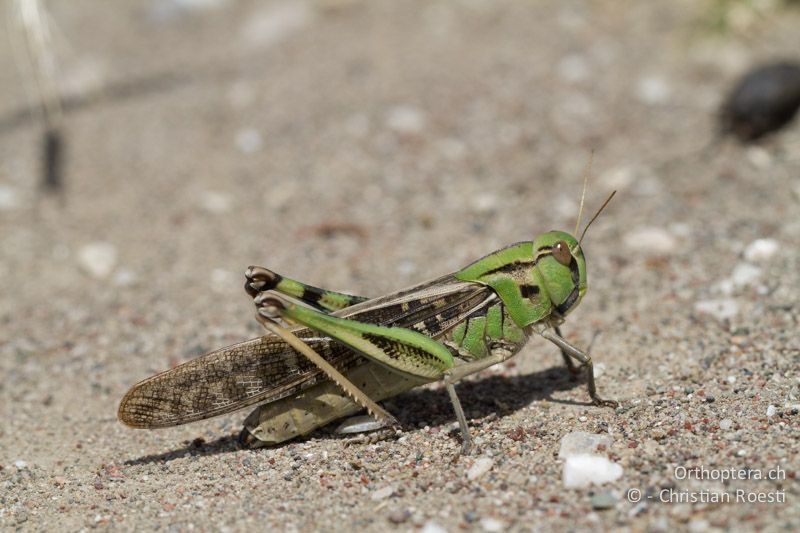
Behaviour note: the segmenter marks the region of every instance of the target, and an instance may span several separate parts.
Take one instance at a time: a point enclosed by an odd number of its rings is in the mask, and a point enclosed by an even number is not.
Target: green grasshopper
[[[613,192],[587,225],[579,239],[560,231],[551,231],[491,253],[459,271],[396,293],[373,299],[325,290],[293,280],[261,267],[250,267],[246,272],[245,288],[257,307],[256,318],[271,334],[217,350],[138,383],[122,398],[118,414],[120,421],[134,428],[169,427],[221,415],[263,401],[246,419],[239,441],[247,448],[275,444],[310,432],[334,420],[352,415],[364,408],[383,426],[398,428],[397,420],[375,403],[422,384],[443,380],[456,414],[462,437],[462,453],[469,453],[472,438],[454,384],[462,378],[509,359],[521,349],[533,332],[557,345],[571,373],[585,371],[589,395],[595,405],[615,407],[618,403],[598,397],[590,355],[564,340],[559,327],[584,296],[587,286],[586,268],[581,242],[585,233],[613,196]],[[280,323],[296,325],[290,329]]]

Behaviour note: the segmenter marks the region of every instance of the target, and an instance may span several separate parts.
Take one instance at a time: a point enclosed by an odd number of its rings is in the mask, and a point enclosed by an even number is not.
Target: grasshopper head
[[[556,312],[561,316],[565,316],[578,305],[587,288],[587,279],[584,255],[577,239],[568,233],[560,231],[550,231],[536,237],[533,242],[534,253],[537,258],[536,265],[547,292]]]

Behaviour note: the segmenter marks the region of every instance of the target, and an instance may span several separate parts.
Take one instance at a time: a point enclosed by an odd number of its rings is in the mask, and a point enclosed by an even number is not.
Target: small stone
[[[240,151],[245,154],[251,154],[260,150],[263,145],[263,140],[260,132],[254,128],[246,128],[237,132],[235,140],[235,144]]]
[[[607,435],[596,434],[581,431],[577,431],[566,434],[562,438],[560,444],[559,459],[565,459],[571,456],[589,454],[593,454],[598,450],[598,446],[604,445],[606,449],[612,445],[612,439]]]
[[[0,185],[0,211],[12,210],[17,207],[19,203],[17,194],[15,189],[9,186],[5,185]]]
[[[388,518],[389,521],[395,524],[400,524],[406,522],[411,516],[411,512],[406,509],[397,509],[389,513]]]
[[[117,260],[117,250],[112,244],[105,242],[94,242],[84,246],[79,250],[78,257],[80,266],[92,277],[98,279],[104,279],[108,277],[115,267]]]
[[[483,530],[489,533],[496,533],[504,530],[505,528],[503,523],[496,519],[489,517],[480,520],[480,525]]]
[[[637,97],[642,102],[646,104],[655,105],[664,104],[668,102],[671,94],[671,88],[663,78],[655,76],[649,76],[639,80],[636,90]]]
[[[603,510],[612,508],[617,504],[617,500],[611,492],[603,490],[596,493],[592,496],[591,501],[592,508],[598,510]]]
[[[752,242],[745,248],[744,257],[747,261],[756,262],[768,260],[779,250],[779,244],[777,240],[764,238],[766,239],[758,239]]]
[[[687,529],[690,533],[703,533],[709,529],[709,522],[703,519],[693,519],[688,522]]]
[[[767,417],[771,417],[775,415],[777,411],[776,407],[773,405],[769,405],[766,412]]]
[[[446,529],[438,524],[432,521],[428,521],[423,525],[422,529],[422,533],[447,533]]]
[[[558,64],[557,71],[560,77],[565,81],[573,83],[582,81],[588,79],[591,74],[590,66],[585,57],[579,54],[571,54],[561,59]]]
[[[727,298],[704,300],[696,302],[694,308],[697,313],[710,315],[715,318],[721,321],[732,318],[738,315],[739,311],[739,305],[736,300]]]
[[[483,457],[477,459],[469,469],[467,472],[467,476],[468,480],[473,481],[481,477],[490,471],[494,463],[493,459],[487,457]]]
[[[17,460],[13,463],[18,470],[22,470],[27,468],[28,466],[27,462],[22,460]]]
[[[755,281],[762,275],[762,269],[748,263],[741,263],[735,267],[730,279],[734,287],[743,287],[753,283]]]
[[[405,135],[412,135],[417,134],[424,130],[426,125],[426,117],[423,111],[414,106],[408,105],[398,105],[389,110],[386,119],[386,125],[397,133]]]
[[[666,255],[673,251],[677,248],[677,241],[668,231],[655,227],[643,227],[629,232],[622,238],[625,246],[640,253],[655,255]]]
[[[567,458],[562,473],[562,482],[566,488],[584,488],[593,484],[598,485],[619,479],[623,475],[623,470],[621,466],[612,462],[604,456],[584,454],[582,455],[574,455]]]
[[[137,282],[137,277],[135,273],[129,269],[123,268],[114,274],[112,281],[115,286],[122,287],[128,287],[133,285]]]
[[[383,500],[390,497],[394,492],[394,488],[391,486],[387,486],[376,490],[371,494],[371,499],[374,501],[378,501]]]
[[[230,196],[224,193],[213,191],[205,191],[200,195],[199,203],[202,208],[208,212],[214,214],[222,214],[230,211],[233,203]]]
[[[604,375],[606,370],[606,364],[601,362],[599,363],[595,363],[593,366],[594,374],[594,378],[596,379]]]

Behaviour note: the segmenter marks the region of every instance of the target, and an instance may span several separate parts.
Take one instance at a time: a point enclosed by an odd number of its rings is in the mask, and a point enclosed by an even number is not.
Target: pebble
[[[609,190],[620,190],[625,189],[633,183],[637,177],[637,169],[632,166],[623,166],[613,168],[601,174],[598,180],[603,186],[605,188]]]
[[[214,214],[222,214],[230,211],[233,202],[230,196],[224,193],[213,191],[205,191],[200,194],[199,203],[202,208],[208,212]]]
[[[639,80],[637,84],[636,93],[639,100],[643,103],[651,105],[655,105],[664,104],[668,102],[671,95],[671,88],[663,78],[655,76],[648,76]]]
[[[750,284],[757,280],[762,275],[762,269],[748,263],[741,263],[736,266],[730,278],[735,287],[742,287]]]
[[[694,308],[697,313],[709,315],[721,321],[732,318],[738,315],[739,311],[739,305],[736,300],[729,298],[703,300],[696,302]]]
[[[108,277],[116,265],[117,261],[117,251],[114,245],[106,242],[95,242],[82,246],[78,253],[78,258],[80,266],[91,276],[96,279],[104,279]]]
[[[709,522],[703,519],[693,519],[688,522],[687,529],[690,533],[701,533],[707,531],[709,528]]]
[[[498,520],[490,517],[481,519],[480,524],[481,528],[485,531],[491,533],[495,533],[503,531],[505,528],[504,524]]]
[[[9,186],[4,185],[0,185],[0,211],[7,210],[12,210],[18,206],[18,197],[15,189]]]
[[[371,498],[374,501],[378,501],[383,500],[391,496],[394,492],[394,488],[391,486],[387,486],[376,490],[372,493]]]
[[[387,127],[400,134],[411,135],[419,133],[425,129],[426,123],[426,117],[423,111],[414,106],[408,105],[398,105],[389,110],[386,119],[386,123]]]
[[[467,472],[467,476],[468,480],[473,481],[481,477],[490,471],[494,463],[493,459],[487,457],[483,457],[475,460],[475,461],[472,465]]]
[[[584,56],[577,54],[570,54],[560,60],[557,67],[557,71],[560,77],[565,81],[573,83],[583,81],[589,78],[591,71],[589,64]]]
[[[447,533],[447,530],[443,527],[435,522],[429,521],[423,525],[422,529],[422,533]]]
[[[600,510],[608,509],[612,508],[616,505],[617,501],[616,497],[608,491],[600,491],[594,494],[591,499],[591,504],[593,509]]]
[[[605,435],[579,431],[566,434],[562,438],[560,444],[559,459],[565,459],[572,456],[590,454],[596,453],[598,446],[602,444],[607,448],[611,446],[612,440],[609,436]]]
[[[769,405],[767,409],[766,414],[769,417],[771,417],[775,415],[777,411],[776,407],[773,405]]]
[[[629,248],[638,252],[653,255],[665,255],[673,251],[677,248],[677,241],[668,231],[655,227],[642,227],[629,232],[623,237],[624,244]]]
[[[758,239],[752,242],[745,248],[744,257],[747,261],[756,262],[768,260],[778,252],[779,244],[777,240],[764,238],[766,239]]]
[[[563,468],[562,479],[563,483],[566,488],[584,488],[594,484],[599,485],[608,482],[614,481],[622,477],[623,471],[621,466],[612,462],[604,456],[584,454],[571,456],[567,458]]]
[[[397,509],[390,512],[388,516],[388,520],[395,524],[400,524],[406,522],[411,516],[411,512],[406,509]]]
[[[601,362],[600,363],[596,363],[593,365],[594,375],[595,379],[596,379],[604,375],[606,370],[606,364]]]
[[[284,0],[279,2],[269,2],[245,19],[244,24],[240,31],[240,35],[245,44],[250,46],[267,48],[280,43],[304,29],[313,22],[315,15],[311,5],[306,2]]]
[[[263,140],[260,132],[254,128],[246,128],[237,132],[235,139],[235,144],[240,151],[245,154],[251,154],[260,150],[263,146]]]
[[[23,460],[17,460],[13,463],[18,470],[22,470],[27,468],[28,466],[27,462]]]

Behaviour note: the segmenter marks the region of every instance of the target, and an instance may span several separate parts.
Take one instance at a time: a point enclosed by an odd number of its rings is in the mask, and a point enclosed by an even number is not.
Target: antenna
[[[598,217],[600,214],[610,202],[612,198],[613,198],[617,191],[615,189],[609,196],[596,213],[591,219],[583,231],[578,242],[578,246],[579,246],[588,229],[591,225]]]
[[[590,158],[588,162],[586,167],[583,187],[579,209],[578,215],[576,223],[576,227],[573,235],[577,234],[579,229],[585,197],[585,194],[587,189],[588,179],[590,174],[593,161],[594,151],[593,149],[590,153]]]

